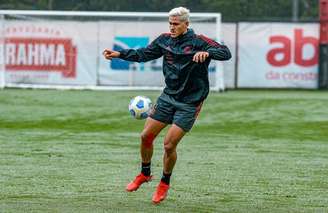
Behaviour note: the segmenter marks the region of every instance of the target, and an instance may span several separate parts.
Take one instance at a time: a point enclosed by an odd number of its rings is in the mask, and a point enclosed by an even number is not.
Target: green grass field
[[[162,167],[162,142],[166,130],[156,139],[152,172],[156,176],[154,181],[145,185],[136,192],[132,193],[125,192],[125,186],[139,171],[139,134],[143,126],[143,121],[132,120],[127,110],[129,99],[135,95],[146,95],[155,100],[160,92],[130,91],[71,91],[7,89],[0,91],[0,212],[244,212],[328,212],[328,92],[310,91],[230,91],[223,93],[211,93],[204,106],[196,124],[190,133],[186,135],[178,148],[178,160],[173,174],[170,192],[166,201],[155,207],[151,202],[152,194],[160,178]]]

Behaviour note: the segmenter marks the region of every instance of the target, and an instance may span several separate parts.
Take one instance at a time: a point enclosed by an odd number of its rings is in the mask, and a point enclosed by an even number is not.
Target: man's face
[[[184,21],[180,21],[180,20],[179,16],[170,16],[169,19],[169,27],[171,35],[173,38],[177,37],[182,34],[184,34],[187,30],[189,23],[190,22]]]

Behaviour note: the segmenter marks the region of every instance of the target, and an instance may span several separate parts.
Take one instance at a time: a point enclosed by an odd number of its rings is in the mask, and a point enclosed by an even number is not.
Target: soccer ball
[[[132,98],[129,104],[129,111],[132,116],[137,119],[143,119],[147,118],[150,110],[152,106],[152,102],[148,97],[142,96],[137,96],[133,98]]]

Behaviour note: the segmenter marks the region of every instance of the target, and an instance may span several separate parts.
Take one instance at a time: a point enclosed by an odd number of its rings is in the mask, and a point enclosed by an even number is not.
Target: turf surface
[[[186,135],[178,148],[178,159],[171,182],[172,185],[167,200],[156,207],[151,202],[151,197],[160,177],[162,166],[162,141],[166,130],[156,139],[152,170],[155,177],[154,181],[145,185],[136,192],[128,193],[124,191],[126,185],[139,171],[139,134],[143,126],[143,121],[132,120],[127,111],[128,100],[135,95],[147,95],[154,101],[160,92],[130,91],[121,92],[113,91],[71,91],[7,89],[0,91],[0,212],[299,212],[328,212],[328,93],[315,91],[230,91],[223,93],[211,93],[204,105],[196,124],[190,133]]]

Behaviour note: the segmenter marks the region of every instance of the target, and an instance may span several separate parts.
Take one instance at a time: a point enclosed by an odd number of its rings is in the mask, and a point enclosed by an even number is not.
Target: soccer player
[[[158,99],[145,123],[144,128],[141,134],[141,143],[140,147],[141,159],[141,173],[135,177],[135,179],[127,185],[126,190],[130,192],[135,191],[144,183],[152,180],[151,169],[151,161],[153,153],[153,141],[163,128],[171,124],[164,139],[163,174],[155,192],[152,198],[153,203],[157,204],[164,200],[170,187],[170,178],[177,159],[177,154],[176,150],[177,146],[185,134],[191,129],[200,110],[203,102],[206,98],[209,92],[208,67],[211,59],[218,60],[227,60],[231,58],[231,54],[228,48],[224,45],[218,43],[202,35],[197,35],[189,26],[189,10],[183,7],[173,8],[169,13],[169,28],[170,32],[162,34],[153,41],[146,48],[132,49],[126,49],[119,51],[115,51],[108,49],[103,50],[103,54],[106,59],[118,58],[129,61],[140,62],[144,62],[156,59],[163,56],[163,71],[166,86]]]

